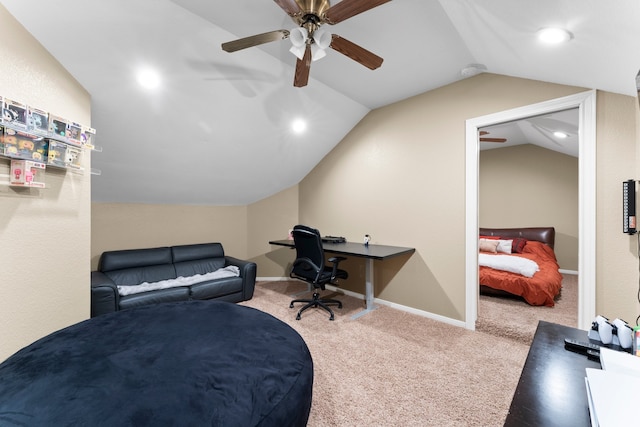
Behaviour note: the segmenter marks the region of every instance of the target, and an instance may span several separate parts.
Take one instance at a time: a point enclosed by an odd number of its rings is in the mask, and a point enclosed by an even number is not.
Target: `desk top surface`
[[[588,359],[587,356],[569,351],[564,348],[564,338],[570,338],[589,343],[586,331],[540,320],[504,425],[509,426],[591,426],[590,421],[585,380],[586,373],[585,368],[600,368],[600,363]]]
[[[348,242],[342,243],[333,243],[323,242],[323,249],[327,252],[381,260],[392,257],[415,252],[415,248],[381,245],[373,244],[365,245],[361,243]],[[280,240],[269,241],[269,244],[290,247],[294,247],[294,241],[286,239]]]

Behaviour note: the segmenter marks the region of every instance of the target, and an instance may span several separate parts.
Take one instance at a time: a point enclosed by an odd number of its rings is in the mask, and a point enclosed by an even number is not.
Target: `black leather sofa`
[[[254,292],[256,273],[256,264],[225,255],[221,243],[207,243],[166,247],[110,251],[104,252],[100,258],[98,270],[91,272],[91,317],[112,312],[149,304],[180,301],[214,299],[232,302],[238,302],[251,299]],[[203,281],[186,286],[180,286],[154,290],[123,296],[119,293],[118,286],[128,286],[159,282],[180,277],[190,277],[207,274],[229,266],[237,266],[240,276],[219,278]]]

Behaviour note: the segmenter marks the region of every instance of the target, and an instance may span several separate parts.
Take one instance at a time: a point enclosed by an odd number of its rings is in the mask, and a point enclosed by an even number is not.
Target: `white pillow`
[[[504,253],[511,254],[512,252],[512,246],[513,240],[497,240],[498,244],[497,248],[496,248],[498,253]]]

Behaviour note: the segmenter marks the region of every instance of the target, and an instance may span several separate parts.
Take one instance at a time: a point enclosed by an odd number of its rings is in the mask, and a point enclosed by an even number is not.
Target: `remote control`
[[[600,346],[589,342],[583,342],[568,338],[565,338],[565,348],[569,350],[580,352],[586,354],[588,350],[591,350],[599,353]]]

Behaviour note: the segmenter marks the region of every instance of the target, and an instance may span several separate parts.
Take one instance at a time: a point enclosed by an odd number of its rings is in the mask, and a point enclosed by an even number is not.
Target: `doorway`
[[[478,129],[484,127],[578,107],[580,152],[579,159],[579,209],[578,286],[579,290],[578,301],[578,328],[588,329],[595,314],[595,193],[596,186],[595,171],[595,153],[596,91],[589,91],[574,95],[467,120],[466,125],[466,273],[466,302],[465,325],[467,329],[474,330],[477,317],[478,301],[478,271],[477,252],[478,230],[478,191],[479,162]]]

